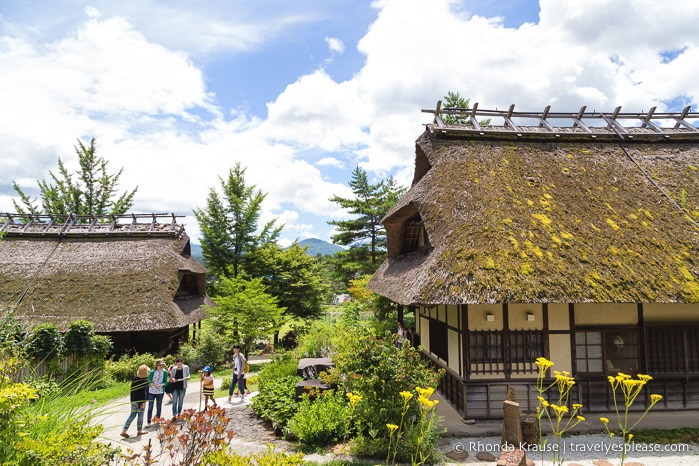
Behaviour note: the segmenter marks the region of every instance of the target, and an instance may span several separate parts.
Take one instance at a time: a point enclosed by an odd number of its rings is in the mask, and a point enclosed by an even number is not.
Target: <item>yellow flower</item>
[[[649,375],[645,374],[638,374],[638,379],[643,380],[641,381],[647,382],[654,379],[653,378],[653,377]]]
[[[569,411],[568,407],[564,405],[558,406],[560,405],[551,404],[551,408],[557,413],[557,415],[561,416]]]
[[[576,419],[580,422],[582,422],[586,420],[583,416],[578,415],[577,417],[576,415]]]
[[[408,391],[403,391],[399,393],[405,404],[413,398],[413,393]]]
[[[609,383],[613,385],[616,380],[617,379],[613,376],[608,376],[608,379]]]
[[[419,396],[423,396],[427,398],[429,398],[434,392],[434,388],[426,388],[416,387],[416,391],[417,391]]]
[[[663,396],[659,394],[652,394],[650,395],[651,405],[653,405],[657,403],[663,399]]]
[[[607,425],[609,423],[609,419],[605,417],[600,417],[600,421],[604,424]]]
[[[633,437],[633,434],[629,433],[628,436],[628,442],[632,442],[631,441]]]
[[[361,400],[361,396],[357,395],[351,395],[353,396],[349,397],[349,401],[352,407],[354,408]]]
[[[575,409],[573,410],[578,410],[582,408],[583,405],[578,403],[576,403],[571,406]]]
[[[544,372],[548,370],[550,367],[554,365],[554,362],[550,361],[543,357],[538,357],[535,361],[536,366],[539,368],[540,372]]]
[[[397,425],[388,423],[387,425],[386,423],[387,428],[388,428],[391,435],[398,429],[398,427]]]

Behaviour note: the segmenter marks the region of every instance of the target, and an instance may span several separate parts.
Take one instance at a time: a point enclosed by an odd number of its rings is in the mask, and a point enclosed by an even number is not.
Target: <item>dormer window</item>
[[[424,245],[425,241],[424,242],[425,235],[424,226],[421,218],[419,214],[418,214],[405,221],[404,228],[402,253],[408,253],[417,251],[421,245]]]

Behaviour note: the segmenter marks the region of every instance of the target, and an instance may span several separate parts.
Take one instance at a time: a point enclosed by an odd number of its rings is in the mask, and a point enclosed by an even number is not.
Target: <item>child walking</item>
[[[202,387],[202,391],[205,401],[205,406],[204,411],[206,411],[210,400],[212,401],[212,407],[217,409],[217,405],[215,400],[214,385],[214,378],[211,373],[211,366],[206,366],[203,370],[201,377]]]

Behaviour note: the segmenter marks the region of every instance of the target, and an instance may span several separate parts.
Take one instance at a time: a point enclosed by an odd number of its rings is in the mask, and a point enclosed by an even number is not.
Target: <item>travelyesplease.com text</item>
[[[564,456],[566,452],[589,453],[598,453],[609,455],[622,452],[624,450],[628,453],[636,452],[647,453],[681,453],[690,451],[690,445],[682,443],[666,444],[644,443],[637,443],[633,442],[626,444],[622,443],[598,442],[578,442],[567,440],[559,444],[547,443],[541,445],[522,443],[518,445],[474,441],[456,442],[453,447],[455,452],[478,452],[499,453],[518,449],[528,452],[556,452],[560,450]]]

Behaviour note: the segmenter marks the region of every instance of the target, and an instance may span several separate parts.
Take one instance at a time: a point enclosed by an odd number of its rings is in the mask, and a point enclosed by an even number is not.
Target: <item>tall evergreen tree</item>
[[[14,188],[19,195],[21,203],[13,202],[15,208],[21,215],[55,214],[60,218],[66,218],[69,214],[84,215],[95,215],[99,217],[104,217],[112,214],[119,215],[126,213],[133,204],[133,197],[138,188],[125,192],[117,196],[117,187],[123,168],[115,173],[107,173],[107,161],[102,157],[98,157],[94,138],[92,138],[88,147],[78,140],[78,145],[74,147],[78,156],[80,168],[77,173],[71,174],[65,166],[59,157],[58,162],[58,174],[49,171],[53,183],[45,180],[37,181],[40,190],[41,202],[41,208],[36,205],[36,199],[32,199],[24,193],[17,183],[13,182]]]
[[[227,179],[220,178],[220,194],[215,188],[211,188],[207,197],[207,206],[203,209],[194,209],[194,214],[200,226],[202,234],[201,242],[202,254],[212,276],[230,278],[238,276],[242,269],[246,256],[261,246],[276,241],[283,227],[275,227],[276,219],[269,222],[258,233],[258,222],[262,203],[266,196],[253,185],[247,186],[245,180],[245,169],[241,167],[240,163],[236,163],[235,167],[229,170]]]
[[[338,266],[344,271],[346,279],[353,278],[361,274],[374,272],[386,256],[386,233],[380,221],[407,189],[398,185],[392,176],[375,184],[369,183],[366,171],[356,166],[349,183],[355,197],[349,198],[334,196],[329,200],[337,203],[351,214],[353,218],[346,220],[334,220],[327,223],[335,226],[338,233],[332,236],[333,243],[349,247],[348,251],[337,252]]]

